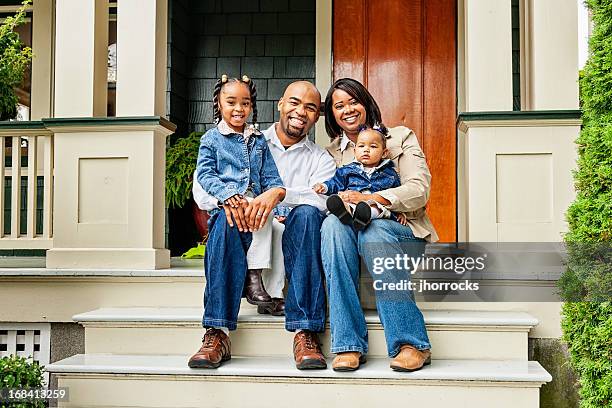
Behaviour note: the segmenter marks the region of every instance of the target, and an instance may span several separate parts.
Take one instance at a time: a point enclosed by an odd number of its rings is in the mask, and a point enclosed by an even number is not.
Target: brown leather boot
[[[402,346],[398,355],[391,361],[390,366],[394,371],[410,372],[419,370],[425,365],[429,365],[431,362],[431,353],[429,349],[423,350],[419,350],[412,346],[407,344]]]
[[[323,369],[327,368],[326,360],[321,351],[319,340],[317,334],[309,331],[303,330],[296,334],[294,338],[293,348],[295,363],[296,361],[296,367],[301,370],[308,369]]]
[[[258,314],[270,314],[274,316],[285,316],[285,302],[283,298],[272,298],[272,302],[267,305],[258,306],[257,310]]]
[[[261,274],[261,269],[249,269],[246,276],[244,292],[247,302],[251,304],[259,306],[269,304],[272,300],[271,296],[267,292],[264,287]]]
[[[220,366],[222,362],[231,359],[231,343],[229,337],[220,329],[211,328],[206,331],[201,348],[189,359],[188,366],[191,368],[216,368]]]

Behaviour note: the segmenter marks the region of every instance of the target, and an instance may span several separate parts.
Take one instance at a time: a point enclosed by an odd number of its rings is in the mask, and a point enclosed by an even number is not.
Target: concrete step
[[[87,354],[74,356],[48,366],[47,370],[58,376],[58,386],[69,388],[69,401],[61,401],[59,407],[241,407],[247,405],[251,407],[290,406],[294,408],[320,406],[339,407],[343,406],[360,407],[411,405],[410,406],[481,408],[537,408],[539,404],[539,389],[543,383],[551,381],[551,376],[535,361],[491,361],[433,360],[431,365],[412,373],[398,373],[389,369],[387,358],[372,358],[358,371],[351,373],[336,373],[330,369],[302,371],[296,370],[291,357],[235,357],[216,370],[191,369],[186,366],[188,355],[148,356],[134,355]]]
[[[87,353],[144,354],[189,354],[195,352],[199,346],[203,332],[201,325],[202,312],[201,308],[104,308],[76,315],[73,319],[85,327],[85,349]],[[526,312],[471,311],[458,311],[424,310],[424,314],[435,359],[527,360],[529,330],[538,324],[538,320]],[[284,330],[284,318],[257,314],[254,307],[248,306],[241,309],[238,330],[231,334],[233,354],[244,356],[286,356],[291,354],[293,334]],[[383,330],[376,312],[366,312],[369,334],[370,356],[387,356]],[[330,337],[328,329],[321,338],[324,352],[329,352]]]

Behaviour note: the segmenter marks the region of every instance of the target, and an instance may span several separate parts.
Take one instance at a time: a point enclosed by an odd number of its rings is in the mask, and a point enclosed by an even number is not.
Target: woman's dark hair
[[[351,78],[343,78],[334,82],[330,88],[326,96],[324,106],[326,132],[332,139],[342,135],[342,129],[335,120],[333,113],[332,95],[334,91],[339,89],[345,91],[359,103],[363,105],[366,111],[366,118],[365,125],[371,128],[378,124],[382,123],[381,113],[378,105],[373,97],[365,87],[358,81]]]
[[[252,122],[257,128],[257,108],[256,104],[257,94],[256,88],[254,82],[248,76],[244,75],[240,78],[228,78],[225,74],[216,82],[213,93],[213,119],[215,124],[219,123],[221,119],[221,113],[219,107],[219,96],[222,89],[227,83],[238,82],[245,84],[249,88],[252,110]]]

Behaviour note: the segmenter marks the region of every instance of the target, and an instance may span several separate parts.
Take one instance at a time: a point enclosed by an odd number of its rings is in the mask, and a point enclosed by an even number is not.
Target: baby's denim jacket
[[[326,195],[336,194],[341,191],[352,190],[362,192],[367,191],[371,193],[400,186],[400,179],[399,175],[393,166],[393,162],[388,159],[382,162],[369,176],[365,171],[362,164],[356,161],[347,164],[337,169],[333,178],[324,183],[327,188]]]

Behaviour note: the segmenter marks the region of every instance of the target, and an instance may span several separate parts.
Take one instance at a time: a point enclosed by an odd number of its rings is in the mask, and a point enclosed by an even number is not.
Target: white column
[[[578,109],[578,6],[575,0],[527,0],[529,13],[528,19],[529,25],[530,51],[527,56],[530,73],[529,90],[530,98],[528,108],[532,110]]]
[[[165,103],[167,59],[167,0],[131,0],[118,2],[117,21],[117,69],[116,108],[117,116],[166,116],[166,110]]]
[[[322,94],[323,99],[325,94],[332,84],[332,45],[333,35],[332,24],[333,20],[332,1],[316,0],[316,67],[316,85]],[[325,121],[321,116],[315,127],[315,139],[318,144],[325,147],[329,142],[329,137],[325,130]]]
[[[512,87],[512,44],[511,21],[511,0],[464,0],[464,34],[465,44],[463,44],[465,69],[464,76],[465,107],[467,111],[511,111],[513,106]]]
[[[107,67],[108,19],[108,0],[56,0],[55,65],[55,92],[54,117],[81,117],[106,116],[107,102]]]
[[[31,111],[30,120],[39,120],[42,118],[47,118],[51,116],[51,105],[52,73],[51,69],[53,60],[53,4],[51,0],[36,0],[33,4],[32,47],[34,56],[32,62],[32,76]]]

